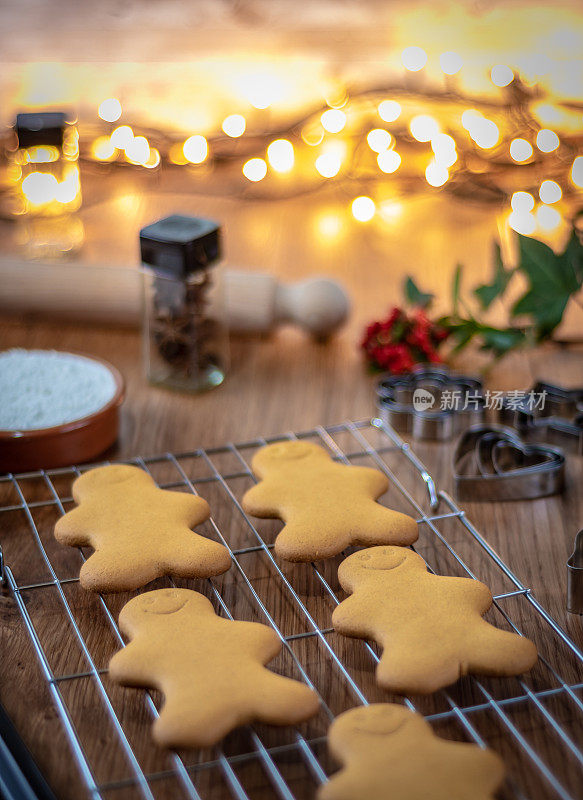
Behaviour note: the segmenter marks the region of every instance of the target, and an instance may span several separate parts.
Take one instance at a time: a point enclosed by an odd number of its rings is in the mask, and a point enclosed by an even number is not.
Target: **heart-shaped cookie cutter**
[[[502,425],[473,425],[462,434],[456,445],[453,458],[454,490],[458,500],[487,501],[533,499],[558,493],[564,488],[565,456],[559,448],[533,443],[525,443],[514,429]]]
[[[574,549],[567,562],[567,611],[576,614],[583,614],[583,530],[580,530],[575,538]]]
[[[482,381],[474,377],[452,373],[445,367],[428,366],[420,365],[409,374],[401,376],[388,376],[379,381],[377,387],[377,410],[381,420],[400,433],[409,433],[416,439],[435,440],[442,441],[447,440],[469,426],[483,420],[485,403]]]
[[[569,389],[539,380],[519,399],[506,395],[498,412],[498,419],[503,424],[511,425],[519,431],[522,438],[528,441],[542,441],[557,445],[569,451],[583,455],[583,388]],[[544,397],[544,407],[540,409],[532,407],[531,398]]]

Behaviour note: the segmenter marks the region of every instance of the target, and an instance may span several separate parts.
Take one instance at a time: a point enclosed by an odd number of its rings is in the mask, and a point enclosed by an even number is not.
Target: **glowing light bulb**
[[[126,146],[125,150],[126,158],[133,163],[142,165],[146,163],[150,157],[150,147],[146,138],[142,136],[137,136]]]
[[[526,140],[522,138],[515,138],[510,144],[510,154],[513,160],[520,162],[528,160],[533,154],[533,149],[531,144]]]
[[[461,118],[462,125],[468,132],[472,126],[477,119],[481,119],[484,117],[477,110],[473,109],[467,109],[462,113]]]
[[[534,208],[535,204],[535,200],[531,193],[521,191],[516,191],[511,198],[511,209],[518,214],[523,214],[531,212]]]
[[[134,136],[132,129],[128,126],[119,126],[111,134],[111,144],[118,149],[124,150],[130,143],[133,140]]]
[[[122,107],[120,101],[116,98],[108,98],[99,104],[98,113],[99,117],[103,120],[111,123],[116,121],[121,117],[122,111]]]
[[[23,193],[27,200],[33,205],[42,205],[50,202],[55,199],[59,185],[56,177],[50,173],[32,172],[23,181],[21,187]]]
[[[377,159],[378,165],[382,172],[390,174],[395,172],[401,164],[402,158],[395,150],[387,150],[378,154]]]
[[[239,114],[233,114],[228,116],[223,120],[222,129],[225,134],[233,138],[238,138],[244,134],[246,127],[246,122],[245,117]]]
[[[369,146],[374,152],[379,153],[386,150],[391,146],[392,140],[392,135],[387,131],[380,128],[370,130],[367,136],[367,142]]]
[[[426,65],[428,58],[427,53],[421,47],[415,46],[405,48],[402,52],[401,57],[403,65],[407,70],[415,72],[421,70]]]
[[[544,204],[539,206],[536,212],[536,221],[540,229],[547,232],[554,230],[562,224],[562,217],[558,210],[550,206]]]
[[[491,71],[491,79],[493,84],[499,87],[504,87],[510,84],[514,79],[514,73],[512,69],[506,65],[495,65]]]
[[[339,154],[334,152],[326,152],[319,155],[315,162],[316,169],[320,175],[326,178],[334,177],[340,171],[342,160]]]
[[[512,211],[508,218],[508,223],[511,228],[517,232],[524,235],[532,235],[536,229],[536,220],[534,216],[531,212],[520,212]]]
[[[428,183],[434,187],[439,187],[445,184],[449,178],[449,172],[443,165],[438,163],[435,161],[431,161],[425,171],[425,176]]]
[[[116,149],[112,143],[110,137],[106,136],[101,136],[94,140],[91,145],[91,157],[96,160],[103,161],[109,161],[114,159],[117,153]]]
[[[386,122],[392,122],[398,119],[401,113],[401,107],[398,102],[391,100],[383,100],[378,107],[378,113],[381,119]]]
[[[188,162],[196,164],[204,162],[208,154],[208,144],[206,138],[199,133],[188,138],[183,145],[183,153]]]
[[[427,142],[439,134],[439,124],[435,119],[428,115],[417,115],[411,119],[409,127],[412,135],[418,142]]]
[[[352,213],[355,219],[362,222],[366,222],[371,220],[375,214],[376,208],[374,201],[370,197],[364,196],[359,196],[353,200],[351,207]]]
[[[498,143],[500,134],[498,127],[493,121],[480,117],[473,120],[470,124],[469,133],[474,142],[482,149],[489,149],[493,147]]]
[[[583,188],[583,156],[578,156],[574,159],[571,171],[571,179],[574,185],[578,187]]]
[[[346,124],[346,114],[339,109],[328,109],[321,114],[321,122],[322,126],[328,133],[338,133],[343,130]]]
[[[457,159],[456,144],[454,138],[445,133],[441,133],[431,139],[431,145],[436,161],[445,167],[449,167],[456,163]]]
[[[265,178],[267,171],[267,165],[264,159],[258,158],[253,158],[244,163],[242,170],[245,177],[252,182],[258,182]]]
[[[541,201],[546,204],[552,204],[559,201],[562,196],[562,190],[557,182],[550,180],[543,180],[539,189],[539,196]]]
[[[440,54],[440,66],[443,72],[448,75],[453,75],[460,71],[463,65],[463,60],[458,53],[452,51],[448,51]]]
[[[160,152],[155,148],[150,148],[150,155],[147,161],[142,165],[149,169],[154,169],[160,164],[161,160]]]
[[[288,172],[294,167],[294,150],[291,142],[285,139],[277,139],[270,144],[267,149],[267,155],[269,163],[274,170],[278,172]]]
[[[536,143],[539,150],[546,153],[554,151],[559,146],[560,142],[558,135],[553,131],[549,129],[541,129],[537,134]]]

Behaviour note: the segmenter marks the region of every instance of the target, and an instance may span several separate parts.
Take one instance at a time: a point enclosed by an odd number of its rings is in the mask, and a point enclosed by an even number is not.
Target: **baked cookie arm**
[[[91,526],[87,522],[87,515],[84,509],[76,507],[60,517],[55,526],[54,533],[58,542],[64,545],[75,546],[90,546]]]
[[[280,518],[280,503],[273,500],[274,489],[263,481],[249,488],[244,495],[242,501],[243,509],[248,513],[259,518]]]
[[[159,688],[157,678],[158,670],[152,670],[152,657],[151,650],[147,645],[141,646],[141,642],[133,640],[112,656],[109,665],[109,674],[111,679],[117,683],[127,686],[145,688],[155,686]]]

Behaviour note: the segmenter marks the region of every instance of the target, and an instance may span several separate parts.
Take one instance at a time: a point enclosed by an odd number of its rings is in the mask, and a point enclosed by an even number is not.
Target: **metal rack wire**
[[[447,493],[438,490],[434,480],[406,443],[380,420],[369,420],[213,448],[129,460],[149,472],[161,487],[202,494],[209,499],[214,516],[205,532],[229,548],[234,566],[224,577],[180,584],[206,592],[223,616],[258,620],[272,626],[282,641],[282,657],[275,663],[278,671],[306,682],[321,697],[320,717],[293,730],[246,726],[212,751],[162,754],[149,741],[139,709],[143,699],[149,717],[157,716],[160,699],[155,693],[118,689],[117,694],[95,652],[93,630],[110,631],[111,652],[124,643],[116,623],[117,612],[128,597],[98,596],[89,628],[78,583],[79,555],[56,545],[52,536],[54,521],[71,505],[70,482],[81,471],[76,467],[0,477],[0,521],[15,515],[17,535],[30,544],[24,566],[3,566],[3,576],[22,616],[89,798],[186,798],[250,797],[309,798],[334,767],[326,755],[325,732],[333,717],[350,706],[383,700],[401,702],[423,714],[439,734],[496,748],[506,760],[509,774],[504,790],[504,797],[577,799],[583,783],[583,756],[580,732],[583,715],[582,653],[493,549]],[[271,549],[277,523],[249,519],[239,500],[254,478],[249,463],[253,451],[269,442],[297,437],[318,441],[340,462],[373,464],[390,478],[388,503],[417,517],[421,536],[415,546],[433,571],[483,579],[494,591],[493,622],[535,639],[541,653],[537,667],[530,675],[506,680],[467,678],[429,698],[395,698],[375,686],[376,647],[363,641],[343,639],[328,626],[332,608],[344,597],[335,577],[338,560],[294,566],[277,561]],[[111,730],[111,775],[102,776],[78,706],[102,712]],[[64,650],[78,650],[74,669],[62,669]],[[46,623],[56,616],[61,621],[47,638]],[[33,550],[37,566],[30,570]]]

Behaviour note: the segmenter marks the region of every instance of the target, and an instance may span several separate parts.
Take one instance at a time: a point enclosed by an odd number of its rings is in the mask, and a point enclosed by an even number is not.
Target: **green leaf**
[[[488,309],[491,304],[495,299],[503,294],[515,270],[505,270],[502,260],[501,251],[499,244],[494,242],[494,276],[491,283],[481,285],[474,289],[474,293],[484,310]]]
[[[490,350],[499,356],[524,343],[526,338],[525,333],[522,329],[516,328],[498,329],[484,326],[480,332],[482,341],[481,350]]]
[[[458,264],[456,267],[453,278],[452,291],[453,310],[453,314],[457,316],[459,303],[460,291],[462,272],[462,265]]]
[[[404,285],[404,292],[406,300],[412,305],[421,307],[422,308],[428,308],[434,297],[434,295],[430,293],[424,293],[418,288],[411,276],[407,276]]]
[[[570,296],[581,288],[583,273],[583,249],[574,231],[564,252],[557,256],[546,244],[534,239],[519,235],[520,269],[526,276],[529,284],[527,292],[514,304],[511,312],[513,316],[524,314],[530,315],[536,327],[538,340],[547,337],[559,324]]]

